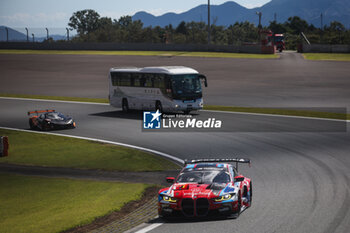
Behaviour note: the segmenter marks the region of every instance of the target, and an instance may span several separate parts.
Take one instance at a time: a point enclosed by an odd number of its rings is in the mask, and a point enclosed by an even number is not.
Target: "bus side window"
[[[131,80],[130,78],[131,74],[129,73],[120,73],[120,86],[130,86],[131,84]]]
[[[166,89],[172,89],[171,79],[170,76],[167,75],[165,78],[165,83]]]
[[[165,87],[165,80],[164,82],[165,78],[165,76],[166,75],[163,74],[159,75],[159,88],[164,89]]]
[[[165,86],[164,81],[164,74],[155,74],[154,83],[154,87],[157,88],[164,89]]]
[[[131,87],[135,86],[135,79],[133,75],[131,74],[129,74],[130,80],[130,85]]]
[[[146,79],[145,75],[141,75],[140,82],[140,87],[145,87],[146,85]]]
[[[151,79],[151,87],[154,88],[155,86],[155,79],[153,74],[153,77],[149,78]]]
[[[144,87],[153,87],[154,85],[154,75],[152,74],[144,74],[144,76],[143,76],[145,79]]]
[[[118,86],[118,73],[114,72],[111,73],[111,79],[113,87],[114,86]]]
[[[140,87],[141,86],[140,83],[140,74],[134,73],[132,75],[134,82],[134,86],[136,87]]]

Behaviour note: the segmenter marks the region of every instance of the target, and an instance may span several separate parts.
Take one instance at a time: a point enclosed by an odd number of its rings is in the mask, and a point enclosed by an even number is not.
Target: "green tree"
[[[116,27],[118,34],[116,39],[120,42],[143,42],[143,35],[142,37],[143,29],[143,24],[140,20],[134,21],[133,21],[131,16],[121,16],[118,21],[114,21],[115,29]]]
[[[224,45],[222,44],[227,44],[228,40],[227,37],[227,33],[226,35],[225,30],[223,26],[216,26],[214,23],[211,27],[212,37],[212,39],[211,39],[214,44],[219,44]]]
[[[113,25],[112,20],[111,18],[107,17],[101,17],[98,21],[98,27],[104,29],[111,29]]]
[[[287,22],[285,24],[293,33],[294,34],[300,34],[300,33],[305,31],[309,27],[308,23],[304,20],[297,16],[293,16],[295,17],[289,17]]]
[[[274,34],[279,34],[286,33],[287,29],[285,25],[286,24],[277,23],[276,21],[272,21],[272,23],[271,21],[268,27]]]
[[[337,21],[332,21],[334,22],[331,22],[329,27],[325,27],[326,34],[327,32],[326,39],[327,43],[334,44],[343,44],[345,36],[346,36],[346,29],[344,26],[344,25]]]
[[[332,21],[330,24],[329,29],[330,31],[337,32],[341,32],[345,31],[345,26],[341,23],[337,21]]]
[[[186,35],[188,30],[187,29],[186,24],[183,20],[177,27],[175,31],[176,33],[180,33],[184,35]]]
[[[132,17],[130,16],[122,16],[117,22],[119,26],[123,29],[127,29],[132,23]]]
[[[186,25],[188,36],[188,41],[189,43],[198,44],[206,44],[207,42],[207,33],[206,24],[203,22],[195,22],[193,21],[186,24]]]
[[[99,19],[98,24],[98,29],[91,33],[94,35],[91,35],[90,33],[90,40],[92,40],[98,42],[112,42],[114,39],[115,38],[114,33],[112,19],[108,17],[103,17]]]
[[[69,20],[68,26],[72,28],[72,29],[76,29],[80,36],[83,36],[90,33],[94,31],[99,27],[99,22],[100,16],[96,11],[89,9],[85,9],[87,10],[76,11],[78,12],[73,13]]]

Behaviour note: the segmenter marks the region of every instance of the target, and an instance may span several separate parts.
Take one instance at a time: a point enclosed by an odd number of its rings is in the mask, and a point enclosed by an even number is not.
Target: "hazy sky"
[[[124,15],[132,15],[139,11],[145,11],[156,15],[160,15],[169,12],[174,12],[178,13],[186,11],[201,4],[207,4],[207,0],[123,0],[0,0],[0,25],[3,25],[16,28],[23,27],[38,27],[42,28],[46,27],[55,28],[63,28],[67,26],[69,19],[73,12],[85,9],[93,9],[98,12],[101,16],[107,16],[116,19]],[[245,7],[251,8],[260,6],[270,1],[271,0],[236,0],[236,2]],[[229,0],[211,0],[211,5],[218,5],[228,1]]]

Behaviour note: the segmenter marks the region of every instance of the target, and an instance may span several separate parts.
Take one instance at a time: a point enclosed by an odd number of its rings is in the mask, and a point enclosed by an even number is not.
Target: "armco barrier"
[[[43,43],[21,42],[0,42],[0,49],[10,49],[33,50],[92,50],[115,51],[177,51],[220,52],[243,53],[252,53],[257,54],[261,53],[261,45],[243,45],[239,46],[235,45],[213,45],[191,44],[169,44],[135,43],[100,43],[88,42],[84,43],[62,42]]]
[[[307,53],[350,53],[350,45],[340,45],[322,44],[313,44],[309,45],[307,44],[303,44],[302,47],[302,52]]]

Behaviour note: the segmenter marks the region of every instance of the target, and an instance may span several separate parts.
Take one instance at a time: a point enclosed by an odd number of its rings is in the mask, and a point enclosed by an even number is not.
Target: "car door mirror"
[[[244,181],[244,176],[237,176],[234,178],[234,182],[240,182]]]
[[[169,183],[174,183],[175,179],[174,177],[166,177],[166,181]]]

